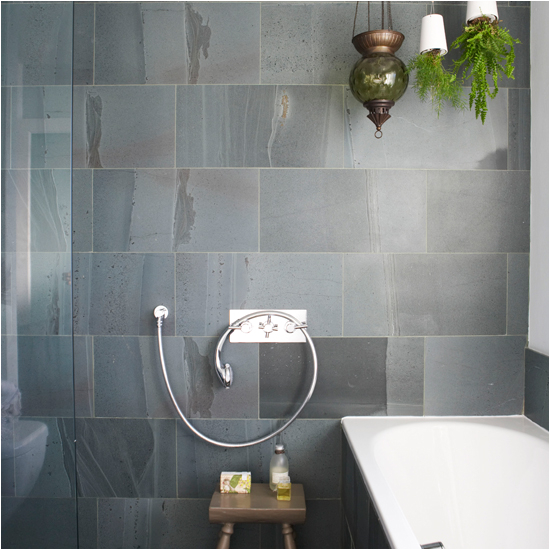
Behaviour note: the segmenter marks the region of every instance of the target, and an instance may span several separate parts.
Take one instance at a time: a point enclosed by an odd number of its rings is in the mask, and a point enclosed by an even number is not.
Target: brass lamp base
[[[371,100],[363,104],[369,111],[368,118],[374,123],[377,128],[374,135],[379,140],[382,136],[381,127],[391,116],[389,113],[390,108],[395,105],[395,101],[385,100]]]

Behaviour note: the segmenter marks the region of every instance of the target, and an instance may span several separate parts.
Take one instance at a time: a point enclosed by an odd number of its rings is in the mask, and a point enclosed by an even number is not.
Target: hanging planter
[[[409,79],[404,63],[394,55],[401,45],[405,37],[402,33],[392,30],[391,9],[388,1],[388,9],[389,29],[370,30],[370,3],[369,7],[369,31],[355,35],[355,20],[353,31],[354,36],[352,42],[356,49],[363,57],[355,64],[350,74],[349,83],[353,96],[369,110],[368,118],[376,125],[375,137],[382,138],[381,126],[391,117],[389,110],[395,103],[405,93]],[[384,2],[382,2],[382,26],[384,26]],[[359,3],[357,1],[356,16]]]
[[[468,1],[466,23],[463,33],[452,43],[452,48],[461,49],[461,57],[455,63],[455,75],[462,71],[461,76],[464,80],[471,79],[471,91],[469,97],[469,104],[470,110],[475,104],[475,115],[484,123],[488,112],[487,97],[494,98],[498,92],[498,82],[504,76],[513,79],[514,63],[515,56],[514,45],[521,42],[512,37],[506,28],[499,26],[498,13],[495,2]],[[488,79],[494,86],[493,91],[490,90]]]
[[[465,105],[461,83],[454,73],[448,71],[443,67],[442,58],[448,51],[443,19],[440,14],[430,14],[422,18],[420,45],[420,52],[407,64],[407,73],[415,72],[415,80],[413,84],[413,88],[419,96],[421,100],[426,101],[429,97],[438,117],[445,102],[450,102],[456,109],[463,109]]]

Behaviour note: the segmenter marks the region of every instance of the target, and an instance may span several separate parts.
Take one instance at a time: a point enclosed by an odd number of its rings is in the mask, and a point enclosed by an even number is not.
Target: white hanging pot
[[[493,22],[498,19],[497,1],[478,1],[468,1],[467,5],[466,24],[468,24],[473,20],[477,18],[485,16],[489,18],[490,22]]]
[[[420,54],[435,50],[440,50],[440,55],[445,55],[448,51],[444,23],[442,15],[438,14],[425,15],[422,19],[420,43]]]

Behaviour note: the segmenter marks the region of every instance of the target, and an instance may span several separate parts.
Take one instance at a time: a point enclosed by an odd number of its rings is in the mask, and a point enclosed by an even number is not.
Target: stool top
[[[214,493],[209,508],[209,523],[279,523],[300,524],[305,522],[306,516],[306,506],[303,484],[292,484],[291,501],[281,501],[276,499],[276,491],[271,491],[268,484],[251,483],[251,494],[221,494],[218,487]]]

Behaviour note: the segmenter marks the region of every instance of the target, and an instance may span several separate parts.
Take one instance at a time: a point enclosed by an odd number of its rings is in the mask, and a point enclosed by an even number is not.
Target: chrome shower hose
[[[239,448],[252,446],[266,441],[277,435],[286,429],[297,417],[306,405],[314,391],[317,379],[318,365],[316,352],[313,342],[306,329],[298,320],[285,312],[265,310],[255,312],[245,316],[229,326],[220,339],[216,351],[216,362],[219,367],[220,361],[221,349],[228,335],[234,330],[240,329],[241,324],[253,318],[268,315],[276,315],[285,318],[296,325],[303,333],[311,349],[313,361],[313,375],[311,384],[307,396],[292,417],[281,427],[267,435],[254,440],[238,443],[232,443],[219,441],[211,438],[202,433],[192,425],[181,410],[174,395],[168,378],[163,351],[162,336],[162,328],[163,320],[168,316],[168,310],[163,306],[159,306],[154,310],[154,314],[157,319],[159,353],[164,379],[171,399],[174,406],[182,420],[193,433],[205,441],[214,445],[229,448]]]

